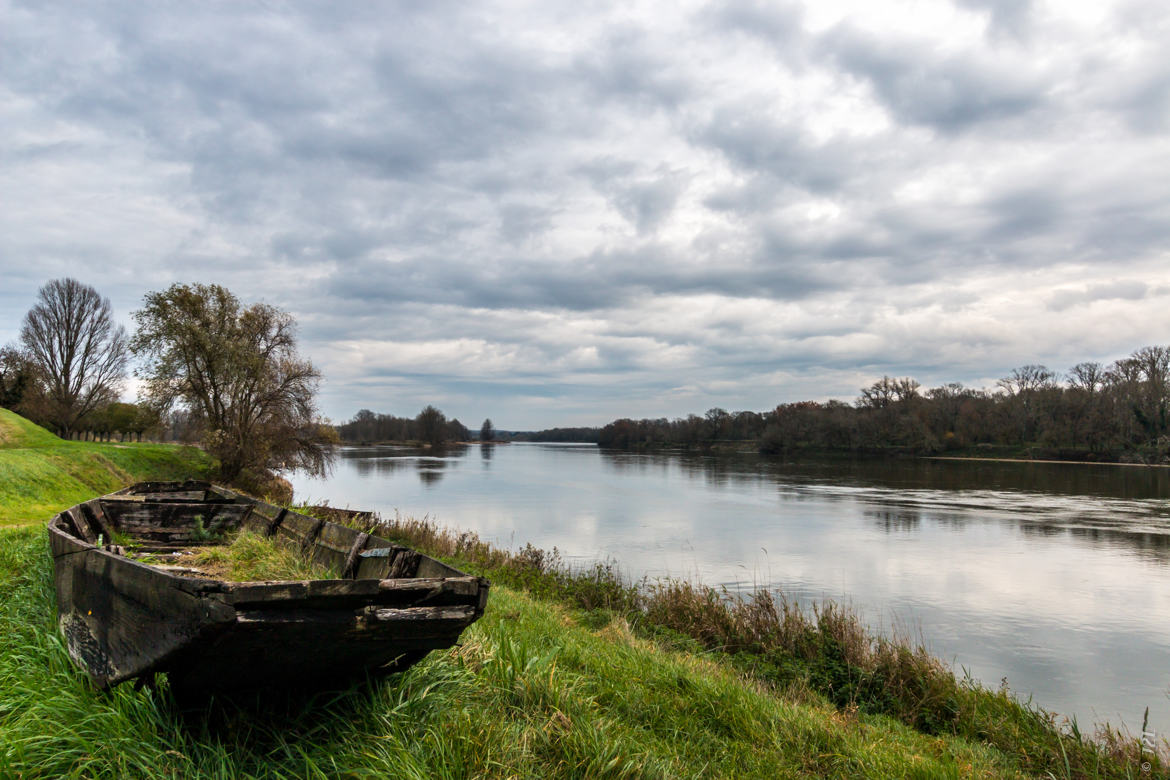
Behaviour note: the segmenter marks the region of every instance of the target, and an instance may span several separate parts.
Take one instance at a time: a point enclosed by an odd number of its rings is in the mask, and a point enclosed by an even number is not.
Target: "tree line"
[[[472,438],[470,430],[457,419],[447,419],[444,413],[432,405],[428,405],[413,418],[395,416],[391,414],[376,413],[368,409],[363,409],[356,413],[352,419],[335,427],[341,442],[357,444],[367,444],[383,442],[414,442],[440,447],[453,442],[466,442]],[[495,433],[489,418],[481,427],[480,436],[483,441],[491,441]]]
[[[1013,370],[991,389],[973,389],[956,382],[924,390],[914,378],[884,377],[865,388],[852,404],[839,401],[786,403],[766,412],[730,412],[715,407],[705,414],[673,419],[616,420],[603,427],[597,440],[601,446],[624,448],[656,446],[711,447],[722,441],[755,442],[763,454],[782,454],[803,451],[940,453],[1009,448],[1030,456],[1082,460],[1160,462],[1170,459],[1170,347],[1149,345],[1107,365],[1094,362],[1080,362],[1062,376],[1042,365],[1030,364]]]
[[[297,354],[294,318],[276,307],[261,303],[246,304],[221,285],[181,284],[144,296],[143,307],[132,314],[137,329],[132,335],[114,321],[111,303],[93,288],[70,278],[45,283],[23,320],[18,342],[0,349],[0,405],[10,408],[68,439],[82,433],[96,438],[168,431],[199,444],[217,459],[219,479],[259,493],[284,492],[274,472],[295,467],[318,475],[327,472],[337,434],[320,420],[314,401],[321,376],[311,362]],[[132,357],[139,363],[135,375],[141,382],[139,404],[118,401]]]

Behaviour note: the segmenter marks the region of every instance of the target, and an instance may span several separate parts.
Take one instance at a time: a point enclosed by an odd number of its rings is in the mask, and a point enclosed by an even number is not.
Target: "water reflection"
[[[341,462],[361,477],[389,477],[403,471],[416,471],[423,486],[432,487],[440,481],[449,465],[466,456],[468,448],[464,446],[445,448],[419,448],[400,446],[374,446],[370,447],[349,447],[338,450]]]
[[[1044,706],[1087,722],[1106,720],[1138,725],[1145,705],[1161,730],[1170,729],[1170,666],[1170,599],[1170,469],[914,460],[779,462],[754,457],[602,452],[593,447],[510,444],[480,447],[479,468],[468,467],[467,449],[443,453],[395,448],[348,449],[328,483],[292,478],[299,494],[325,498],[336,504],[438,518],[440,523],[471,530],[503,546],[558,547],[570,562],[615,559],[631,577],[681,576],[739,589],[774,588],[805,605],[826,597],[852,602],[872,625],[919,627],[930,648],[996,687],[1002,677]]]
[[[863,515],[868,519],[874,521],[877,527],[886,532],[904,532],[917,530],[923,518],[920,513],[909,511],[885,510],[866,510]]]

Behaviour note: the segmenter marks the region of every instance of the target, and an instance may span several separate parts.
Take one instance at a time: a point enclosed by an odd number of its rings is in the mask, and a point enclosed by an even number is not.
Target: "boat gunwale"
[[[305,515],[208,483],[137,483],[110,494],[94,497],[55,514],[46,525],[52,551],[59,623],[71,656],[100,689],[132,679],[144,680],[156,672],[179,672],[183,680],[200,679],[215,686],[196,648],[215,647],[249,625],[290,626],[317,623],[332,631],[347,623],[358,632],[382,633],[365,653],[376,665],[361,667],[373,674],[390,659],[388,668],[405,668],[431,650],[449,647],[485,611],[490,582],[387,539],[342,524]],[[173,490],[209,490],[226,500],[157,502],[161,507],[177,504],[244,507],[232,517],[238,528],[267,525],[269,538],[281,532],[282,544],[313,560],[324,551],[336,561],[340,546],[353,539],[344,570],[351,576],[338,578],[240,581],[180,574],[130,557],[113,541],[101,544],[101,532],[128,532],[117,513],[106,514],[107,502],[133,504],[151,500],[132,493],[138,488],[169,488]],[[142,626],[157,627],[160,639],[128,653],[104,642],[115,638],[114,627],[100,628],[118,615],[132,616],[143,624],[120,623],[118,643],[143,639]],[[353,562],[365,550],[394,552],[368,564],[391,574],[400,569],[413,572],[412,576],[358,576],[365,561]],[[291,514],[311,522],[312,534],[304,523],[285,531],[279,519]],[[336,640],[339,654],[358,652],[349,640]],[[159,522],[160,534],[168,528],[166,520],[190,521],[180,512]],[[433,626],[434,634],[411,634],[421,624]],[[268,684],[235,675],[236,684]],[[322,648],[306,649],[301,638],[298,652],[320,653]],[[323,535],[326,527],[335,527],[345,533]],[[179,611],[174,613],[156,611],[166,605]],[[428,560],[427,576],[417,576]]]

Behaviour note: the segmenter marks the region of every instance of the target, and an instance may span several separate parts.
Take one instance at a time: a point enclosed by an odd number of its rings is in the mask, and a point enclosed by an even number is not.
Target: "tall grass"
[[[1018,701],[1007,689],[989,690],[966,675],[961,678],[919,644],[873,635],[852,611],[829,601],[807,610],[764,589],[746,597],[684,581],[628,583],[612,565],[601,563],[576,571],[565,565],[556,550],[547,553],[529,545],[515,553],[495,547],[472,533],[451,531],[431,521],[397,516],[374,529],[378,533],[504,583],[587,610],[611,612],[629,621],[643,635],[677,647],[689,647],[728,654],[738,668],[782,691],[809,690],[833,703],[840,711],[889,716],[926,735],[959,737],[995,746],[1024,771],[1046,777],[1126,778],[1167,776],[1166,741],[1159,756],[1142,755],[1139,741],[1104,724],[1093,735],[1082,734],[1074,720],[1066,722],[1036,706]],[[1149,762],[1149,772],[1142,772],[1142,761]]]
[[[928,737],[883,716],[840,710],[814,695],[798,702],[748,680],[726,660],[663,648],[638,636],[620,616],[588,626],[581,613],[502,587],[494,588],[486,615],[466,632],[459,646],[433,654],[404,673],[307,700],[266,699],[263,706],[221,702],[202,712],[179,713],[164,686],[137,691],[127,684],[106,692],[94,691],[71,662],[56,632],[49,562],[42,530],[0,531],[0,777],[41,778],[384,778],[969,778],[1023,777],[1008,760],[987,746],[947,736]]]

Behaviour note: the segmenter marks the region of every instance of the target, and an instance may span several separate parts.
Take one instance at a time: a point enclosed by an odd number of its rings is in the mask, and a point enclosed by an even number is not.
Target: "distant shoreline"
[[[950,461],[998,462],[1013,463],[1068,464],[1074,465],[1111,466],[1154,468],[1170,468],[1170,464],[1152,464],[1109,461],[1092,461],[1018,458],[993,457],[955,456],[920,456],[924,459]]]

